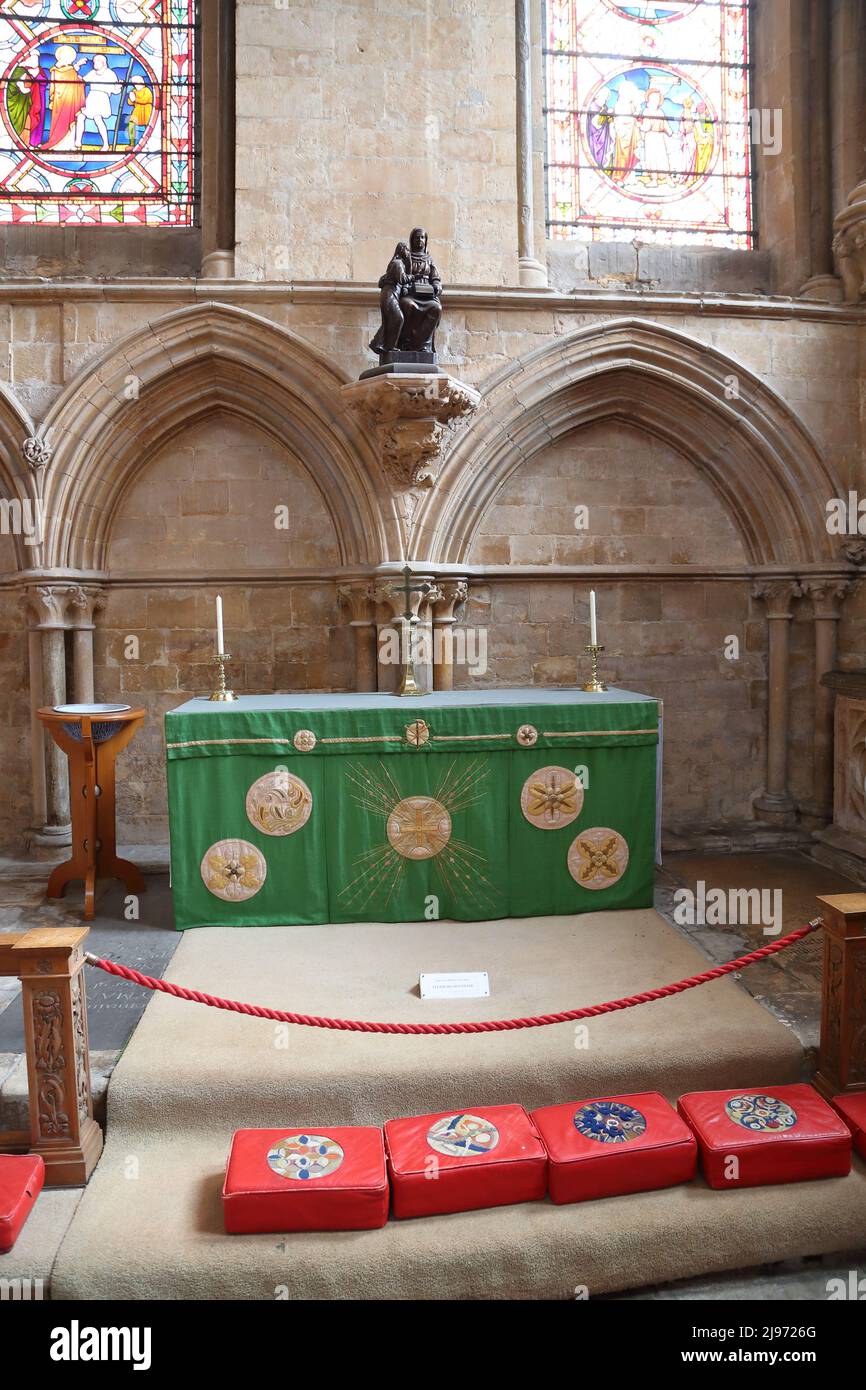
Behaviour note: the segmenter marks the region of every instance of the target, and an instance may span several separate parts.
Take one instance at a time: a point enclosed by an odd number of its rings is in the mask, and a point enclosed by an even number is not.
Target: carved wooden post
[[[32,929],[14,943],[11,954],[21,980],[29,1087],[31,1150],[44,1158],[48,1186],[74,1186],[85,1184],[102,1151],[103,1133],[93,1118],[84,978],[84,956],[81,944],[88,933],[87,927],[61,928]]]
[[[824,928],[823,989],[819,1068],[813,1084],[825,1096],[866,1090],[866,892],[818,897]]]

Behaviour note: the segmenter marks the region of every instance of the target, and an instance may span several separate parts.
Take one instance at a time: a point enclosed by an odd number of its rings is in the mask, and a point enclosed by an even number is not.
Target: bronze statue
[[[399,242],[384,274],[379,280],[381,325],[370,344],[371,349],[378,354],[380,367],[399,365],[400,369],[428,370],[436,368],[435,332],[440,321],[442,310],[441,300],[442,284],[438,271],[427,249],[428,239],[426,231],[419,227],[412,230],[408,243]]]

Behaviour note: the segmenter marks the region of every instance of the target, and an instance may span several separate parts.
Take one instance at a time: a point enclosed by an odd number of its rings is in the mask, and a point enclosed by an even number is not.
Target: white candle
[[[217,654],[224,654],[224,638],[223,623],[222,600],[221,595],[217,595],[216,600],[217,645]]]
[[[591,645],[595,646],[598,645],[597,640],[596,596],[594,590],[590,591],[590,617],[591,639]]]

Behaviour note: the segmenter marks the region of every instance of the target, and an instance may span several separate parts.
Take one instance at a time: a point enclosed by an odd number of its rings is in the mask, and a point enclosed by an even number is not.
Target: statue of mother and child
[[[428,237],[424,228],[412,229],[408,242],[399,242],[384,274],[379,280],[381,324],[369,347],[379,356],[379,368],[363,375],[370,375],[385,368],[399,371],[436,372],[438,359],[435,349],[434,336],[442,315],[442,280],[427,249]]]

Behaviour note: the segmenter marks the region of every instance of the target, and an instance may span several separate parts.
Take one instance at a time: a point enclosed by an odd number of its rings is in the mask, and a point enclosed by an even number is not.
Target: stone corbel
[[[455,423],[475,412],[480,402],[480,393],[445,373],[416,374],[395,372],[363,379],[341,388],[345,401],[370,431],[377,446],[380,462],[389,490],[400,501],[407,542],[410,538],[417,505],[424,491],[435,485]]]
[[[836,257],[843,285],[845,303],[857,303],[866,296],[866,180],[857,185],[849,196],[847,207],[834,219],[833,251]]]

